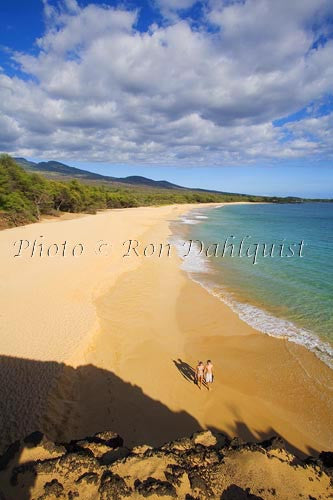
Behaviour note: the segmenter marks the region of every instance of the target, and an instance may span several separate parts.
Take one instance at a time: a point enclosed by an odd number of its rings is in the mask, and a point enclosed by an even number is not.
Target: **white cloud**
[[[248,0],[244,2],[210,2],[200,29],[192,27],[189,21],[178,19],[161,27],[154,25],[144,34],[135,29],[139,12],[94,5],[80,8],[75,0],[65,0],[55,8],[45,2],[48,31],[38,40],[39,54],[16,53],[14,57],[22,70],[33,78],[29,81],[0,74],[0,115],[4,124],[0,129],[0,146],[10,152],[40,157],[151,164],[218,165],[311,156],[321,154],[332,155],[333,142],[324,131],[333,124],[326,118],[318,119],[315,136],[308,131],[310,126],[307,120],[277,128],[272,125],[273,120],[294,112],[333,91],[333,40],[315,49],[310,48],[320,33],[309,28],[315,21],[325,29],[324,22],[333,4],[330,0]],[[160,0],[161,8],[175,9],[173,0]],[[213,23],[217,31],[206,29],[206,22]],[[183,0],[182,6],[189,6],[190,0]]]

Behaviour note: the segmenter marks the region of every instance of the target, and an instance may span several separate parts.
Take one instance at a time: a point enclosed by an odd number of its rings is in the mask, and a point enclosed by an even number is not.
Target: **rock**
[[[221,434],[209,431],[203,431],[168,443],[159,448],[143,445],[130,450],[116,443],[124,443],[117,433],[103,432],[87,438],[57,445],[49,441],[40,433],[34,433],[21,442],[14,443],[2,460],[4,467],[0,474],[0,500],[26,500],[30,498],[36,500],[76,499],[113,500],[148,498],[180,498],[184,500],[242,500],[281,499],[285,500],[333,498],[333,452],[322,452],[318,458],[299,459],[286,450],[281,439],[275,438],[257,443],[245,443],[237,438],[230,441]]]
[[[209,447],[215,446],[217,443],[217,438],[213,435],[211,431],[207,430],[208,431],[199,432],[195,433],[192,437],[193,442],[196,444],[201,444],[202,446]]]
[[[212,496],[212,492],[205,480],[201,475],[196,472],[193,472],[189,474],[189,479],[191,487],[194,491],[196,493],[200,493],[198,494],[204,495],[205,498]]]
[[[131,489],[127,487],[125,481],[120,476],[109,471],[105,471],[101,479],[101,483],[99,489],[100,496],[100,500],[119,500],[123,497],[129,496],[131,492]]]
[[[152,477],[148,477],[147,479],[141,482],[140,480],[136,480],[134,486],[135,484],[135,489],[141,496],[148,497],[152,495],[160,496],[161,497],[166,496],[169,498],[177,498],[176,489],[172,484],[167,481],[163,481],[156,479]]]
[[[55,454],[60,455],[66,452],[66,448],[64,446],[55,443],[46,438],[44,434],[38,431],[35,431],[25,438],[23,441],[27,448],[35,448],[39,446],[51,454]]]
[[[24,439],[24,443],[28,444],[26,445],[36,446],[42,443],[42,442],[45,438],[44,439],[44,434],[38,431],[35,431],[29,435]]]
[[[104,442],[100,443],[100,442],[97,443],[93,441],[81,440],[76,443],[78,447],[85,450],[89,450],[91,452],[91,456],[93,456],[96,458],[100,458],[105,454],[110,451],[114,448],[109,446],[104,443]]]
[[[53,460],[44,460],[44,461],[37,463],[35,467],[35,470],[37,474],[41,473],[42,474],[49,474],[53,471],[55,467],[54,462]]]
[[[45,451],[43,458],[50,458],[54,456],[60,456],[66,452],[65,447],[54,443],[46,438],[43,433],[37,431],[28,435],[22,442],[16,441],[8,447],[6,451],[0,458],[0,470],[4,470],[8,466],[11,461],[18,460],[18,456],[22,461],[22,455],[28,451],[35,450],[33,451],[40,449]]]
[[[57,479],[53,479],[53,480],[44,484],[44,491],[43,500],[49,498],[53,497],[58,498],[64,498],[64,491],[63,484],[59,483]]]
[[[103,432],[95,433],[94,438],[99,440],[104,443],[108,446],[114,448],[120,447],[123,446],[123,440],[118,434],[111,431],[105,431]]]
[[[181,486],[181,480],[184,475],[186,472],[184,468],[180,466],[176,465],[170,464],[167,469],[164,473],[167,480],[168,481],[173,484],[177,486]]]
[[[163,446],[162,449],[166,450],[175,451],[182,451],[191,449],[193,447],[193,443],[191,439],[189,438],[183,438],[176,440]]]
[[[320,453],[319,458],[325,468],[333,469],[333,452],[326,452],[324,451]]]
[[[78,440],[73,440],[69,443],[65,443],[64,445],[68,453],[79,453],[89,455],[89,456],[100,457],[112,449],[122,447],[123,443],[123,439],[116,433],[109,431],[97,433],[93,436]]]
[[[239,437],[234,437],[230,442],[230,447],[234,449],[240,448],[246,444],[244,440]]]
[[[68,493],[68,500],[75,500],[78,496],[79,498],[79,493],[77,491],[73,491],[71,489]]]
[[[127,448],[123,447],[118,448],[107,452],[101,457],[100,458],[100,463],[103,465],[109,465],[118,460],[120,460],[126,457],[130,454],[130,452]]]
[[[262,447],[268,450],[279,449],[285,449],[285,442],[281,437],[277,436],[273,436],[273,437],[260,443],[261,447]]]
[[[150,450],[154,449],[150,446],[146,445],[138,445],[140,446],[136,446],[131,450],[132,454],[134,454],[141,455],[145,453],[149,450]]]
[[[236,485],[232,484],[223,492],[220,498],[220,500],[264,500],[263,498],[252,494],[247,490],[245,490]]]
[[[83,482],[89,484],[97,484],[98,482],[98,474],[94,472],[87,472],[83,474],[76,480],[77,485],[78,484],[83,483]]]

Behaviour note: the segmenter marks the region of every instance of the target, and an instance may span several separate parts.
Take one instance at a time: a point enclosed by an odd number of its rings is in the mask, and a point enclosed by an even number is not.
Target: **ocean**
[[[272,336],[281,337],[305,346],[333,369],[333,203],[305,203],[301,204],[251,204],[196,208],[184,216],[174,230],[174,241],[177,241],[179,252],[183,260],[182,266],[192,278],[231,307],[243,320],[258,330]],[[193,241],[190,249],[189,239]]]

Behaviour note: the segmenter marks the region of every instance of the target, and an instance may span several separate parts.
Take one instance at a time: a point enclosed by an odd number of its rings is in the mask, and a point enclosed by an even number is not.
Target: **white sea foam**
[[[182,258],[182,263],[181,268],[187,272],[193,281],[198,283],[209,292],[227,305],[245,322],[257,330],[268,335],[279,338],[284,338],[291,342],[304,346],[311,351],[328,366],[333,369],[333,347],[328,343],[322,340],[314,333],[298,327],[291,321],[276,317],[254,305],[237,301],[232,296],[227,290],[213,282],[212,278],[214,272],[210,266],[209,259],[203,255],[199,255],[199,245],[196,243],[196,248],[192,250],[189,256],[184,258],[184,254],[187,253],[188,247],[184,246],[184,240],[173,236],[172,243],[177,248],[179,256]]]
[[[316,356],[333,369],[333,349],[330,344],[320,339],[312,332],[298,327],[290,321],[275,316],[257,307],[247,303],[241,303],[237,301],[225,290],[221,287],[217,287],[213,285],[196,278],[189,273],[192,279],[197,282],[202,286],[210,293],[218,298],[231,308],[242,320],[258,331],[277,338],[284,338],[291,342],[301,345],[305,347],[316,354]]]
[[[200,210],[200,211],[196,209],[192,209],[179,218],[179,221],[184,224],[188,224],[190,225],[197,224],[201,222],[201,220],[208,219],[208,217],[202,213],[216,207],[205,207]]]
[[[179,219],[181,223],[186,224],[187,224],[191,225],[200,223],[200,221],[199,220],[191,219],[188,217],[182,217]]]
[[[227,293],[222,290],[217,290],[208,286],[205,286],[206,289],[225,303],[245,322],[257,330],[274,337],[280,338],[284,338],[291,342],[302,345],[314,353],[331,368],[333,368],[333,349],[330,344],[320,339],[312,332],[298,327],[291,321],[276,317],[265,311],[253,305],[245,303],[241,303],[235,300]]]
[[[199,244],[194,242],[190,253],[187,257],[183,257],[188,253],[188,247],[189,243],[177,237],[173,237],[170,241],[177,249],[178,255],[182,258],[182,263],[181,268],[189,273],[200,273],[200,272],[208,274],[211,270],[209,266],[209,259],[199,254]]]

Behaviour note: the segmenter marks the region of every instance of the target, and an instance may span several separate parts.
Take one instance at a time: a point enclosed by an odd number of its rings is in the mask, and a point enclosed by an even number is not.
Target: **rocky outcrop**
[[[230,440],[222,434],[205,431],[166,444],[158,449],[144,445],[129,449],[125,447],[122,438],[113,432],[103,432],[82,440],[59,444],[50,443],[41,433],[34,433],[21,442],[14,443],[0,459],[0,500],[28,500],[81,499],[85,500],[158,499],[182,499],[186,500],[217,499],[221,500],[270,499],[278,500],[313,499],[333,499],[333,453],[324,452],[317,458],[299,459],[287,451],[282,440],[277,438],[255,444],[243,443],[238,439]]]

